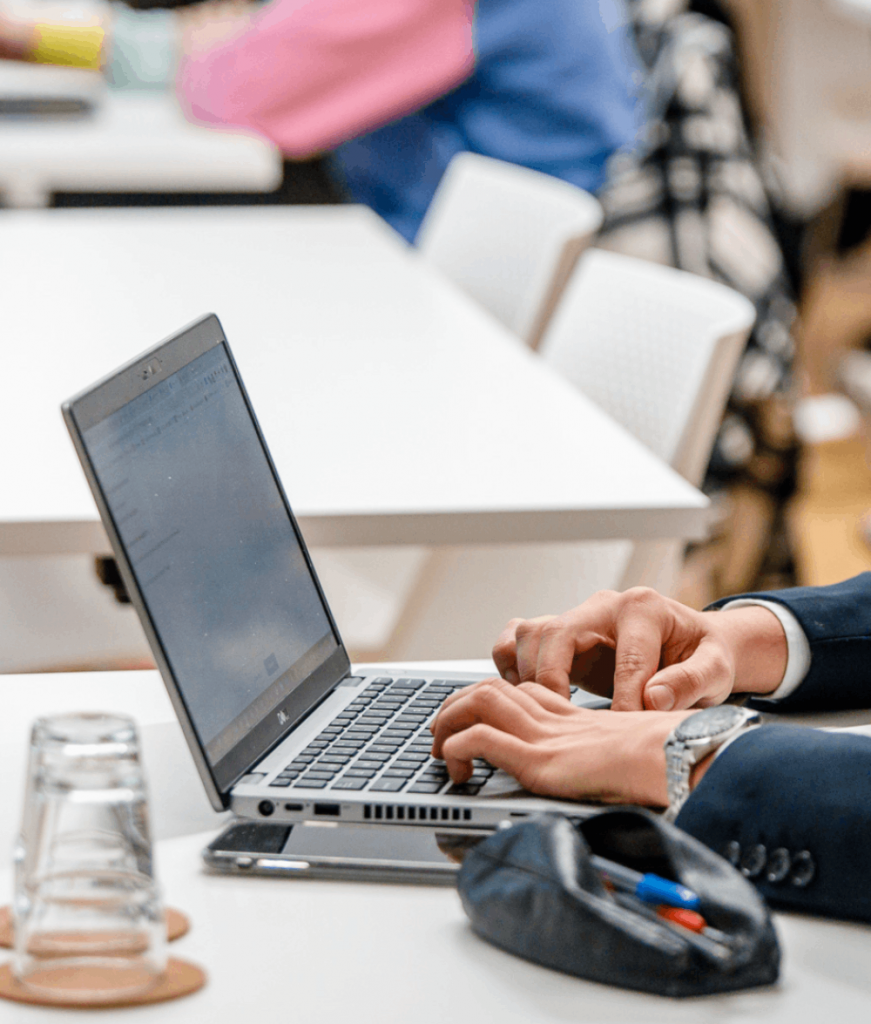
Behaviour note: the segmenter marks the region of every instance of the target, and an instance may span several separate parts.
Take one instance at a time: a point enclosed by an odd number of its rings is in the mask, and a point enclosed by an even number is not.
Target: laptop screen
[[[242,762],[228,755],[340,646],[225,346],[219,343],[82,431],[81,438],[149,616],[210,766],[232,759],[217,776],[236,776]]]

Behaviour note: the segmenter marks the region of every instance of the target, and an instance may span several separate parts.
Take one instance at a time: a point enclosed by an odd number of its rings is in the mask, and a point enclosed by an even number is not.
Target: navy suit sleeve
[[[777,703],[777,710],[829,710],[871,707],[871,573],[864,573],[847,581],[826,587],[803,587],[735,596],[762,599],[780,603],[793,613],[807,636],[811,651],[811,666],[805,678],[792,694]],[[717,608],[736,598],[730,597],[717,602],[709,607]],[[772,704],[757,705],[761,710],[772,710]]]
[[[715,760],[681,810],[676,824],[743,869],[772,907],[871,922],[871,738],[860,735],[778,725],[760,727],[737,739]]]

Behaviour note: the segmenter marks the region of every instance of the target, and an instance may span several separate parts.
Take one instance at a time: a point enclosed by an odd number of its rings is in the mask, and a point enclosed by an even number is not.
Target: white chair
[[[694,275],[612,253],[592,250],[582,258],[539,349],[542,357],[693,484],[701,482],[738,360],[756,316],[752,303],[726,287]],[[581,602],[597,590],[645,584],[667,591],[680,563],[681,541],[643,542],[611,541],[579,544],[504,545],[433,549],[390,641],[380,653],[387,659],[484,656],[509,617],[558,613]],[[577,439],[579,444],[596,444],[593,437]],[[529,469],[529,486],[534,488],[534,468]]]
[[[602,222],[602,208],[590,194],[562,180],[530,169],[472,153],[460,153],[452,159],[427,212],[415,243],[425,258],[530,345],[536,347],[581,252],[590,245]]]

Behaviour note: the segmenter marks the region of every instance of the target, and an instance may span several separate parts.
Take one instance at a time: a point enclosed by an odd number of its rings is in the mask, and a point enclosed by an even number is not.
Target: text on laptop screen
[[[165,653],[209,760],[216,764],[275,704],[337,648],[336,639],[223,345],[218,345],[84,432],[83,439]]]

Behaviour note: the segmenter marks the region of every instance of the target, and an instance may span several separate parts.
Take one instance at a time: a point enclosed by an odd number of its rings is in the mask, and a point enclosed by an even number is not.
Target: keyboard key
[[[354,752],[346,755],[330,754],[325,755],[316,762],[317,766],[342,766],[347,764],[353,759]]]
[[[269,784],[269,788],[285,788],[290,786],[293,780],[290,778],[285,778],[279,777]]]
[[[387,792],[399,792],[406,784],[407,780],[403,778],[381,778],[370,785],[370,791]]]
[[[304,753],[309,753],[326,748],[329,744],[329,742],[325,740],[316,740],[311,742],[310,742],[303,752]]]
[[[308,772],[303,777],[305,780],[320,779],[328,780],[334,778],[338,773],[337,769],[334,770],[327,767],[322,769],[320,768]]]
[[[377,771],[383,768],[385,761],[390,759],[385,757],[384,761],[372,759],[361,759],[353,765],[353,768],[368,770],[373,769]]]
[[[408,770],[392,766],[384,772],[382,778],[400,778],[409,779],[415,774],[415,770]]]
[[[328,780],[307,780],[304,778],[298,781],[294,784],[294,788],[322,789],[326,787]]]
[[[379,677],[374,680],[372,685],[391,684],[395,681],[390,677]]]
[[[463,784],[453,784],[447,792],[448,795],[461,795],[474,796],[478,794],[480,787],[467,782]]]
[[[400,754],[398,759],[391,764],[391,768],[400,768],[416,772],[422,766],[418,763],[407,759]]]
[[[360,790],[366,787],[368,783],[368,779],[360,777],[350,777],[344,776],[333,783],[330,787],[331,790]]]
[[[315,759],[315,755],[306,755],[302,754],[297,756],[288,767],[297,766],[304,766],[312,763]]]
[[[430,794],[439,792],[439,791],[445,783],[438,783],[426,781],[419,781],[410,787],[408,791],[410,793],[425,793]]]
[[[353,755],[365,745],[364,740],[351,740],[341,739],[329,749],[329,754],[349,754]]]
[[[343,778],[347,777],[372,778],[377,774],[378,769],[365,769],[358,767],[352,767],[345,772]]]
[[[405,750],[400,754],[400,758],[405,762],[414,762],[418,767],[429,760],[429,752],[423,753],[424,752],[419,753],[409,748]]]
[[[402,741],[409,739],[410,737],[414,735],[414,730],[410,728],[404,729],[399,729],[392,727],[388,727],[381,733],[381,737],[385,740],[391,738]]]

